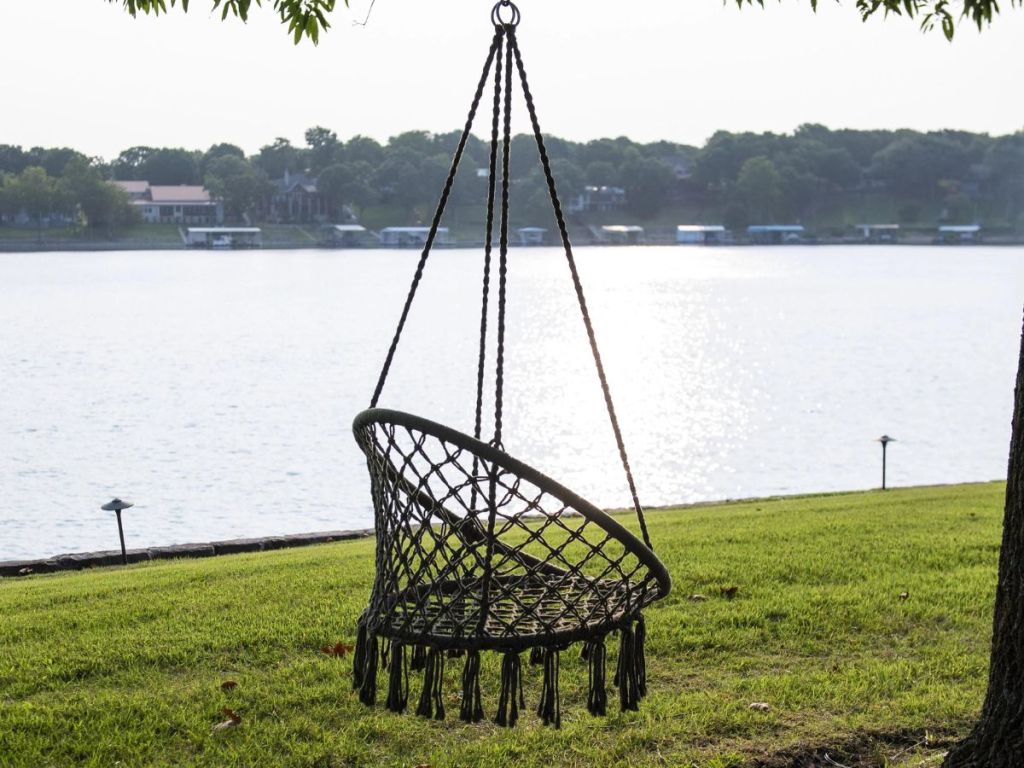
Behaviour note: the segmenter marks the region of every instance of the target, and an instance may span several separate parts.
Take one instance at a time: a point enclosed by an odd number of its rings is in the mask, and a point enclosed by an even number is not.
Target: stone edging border
[[[372,537],[375,533],[373,529],[361,529],[237,539],[205,543],[192,543],[127,550],[128,563],[180,558],[200,558],[243,553],[267,551]],[[22,576],[118,565],[123,564],[120,550],[65,554],[43,559],[0,562],[0,578]]]

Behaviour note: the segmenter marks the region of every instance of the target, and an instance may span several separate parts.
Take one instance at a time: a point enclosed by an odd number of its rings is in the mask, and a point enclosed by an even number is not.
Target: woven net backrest
[[[499,451],[448,428],[399,412],[372,410],[358,416],[355,431],[371,475],[377,537],[377,579],[368,616],[372,627],[388,635],[443,647],[510,648],[573,642],[636,616],[642,607],[658,598],[660,584],[645,547],[620,524],[558,484]]]

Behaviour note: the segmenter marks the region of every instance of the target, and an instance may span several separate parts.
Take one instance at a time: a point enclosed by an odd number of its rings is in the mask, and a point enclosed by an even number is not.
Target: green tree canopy
[[[958,21],[974,25],[981,29],[990,24],[1001,9],[997,0],[870,0],[856,0],[853,4],[863,20],[879,15],[897,15],[918,19],[923,30],[940,29],[949,40],[953,39]],[[210,0],[213,11],[218,11],[223,19],[232,16],[246,22],[253,7],[267,7],[277,14],[296,44],[306,38],[317,45],[321,32],[330,28],[329,18],[338,4],[337,0]],[[163,15],[176,6],[187,13],[191,0],[108,0],[108,2],[120,2],[128,13],[134,16],[141,14]],[[756,5],[764,7],[764,0],[732,0],[740,7]],[[1022,7],[1024,0],[1007,0],[1010,7]],[[807,0],[813,11],[817,9],[820,0]],[[343,6],[348,7],[348,0],[342,0]]]
[[[257,208],[271,192],[271,184],[265,172],[244,159],[228,154],[215,159],[210,163],[204,183],[213,196],[223,200],[226,214],[230,219],[241,220],[248,212]]]
[[[94,230],[102,228],[109,230],[116,225],[132,222],[136,214],[126,193],[119,187],[106,181],[95,164],[81,157],[71,159],[64,169],[61,177],[57,184],[57,188],[64,193],[68,202],[77,209],[89,227]]]

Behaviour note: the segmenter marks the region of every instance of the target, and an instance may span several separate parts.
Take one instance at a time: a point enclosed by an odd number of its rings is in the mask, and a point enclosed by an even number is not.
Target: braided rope
[[[471,130],[486,83],[488,74],[503,37],[502,30],[498,29],[495,33],[481,76],[476,89],[470,110],[430,227],[398,324],[383,365],[370,403],[370,407],[376,407],[383,390],[402,333],[442,219]]]
[[[495,177],[497,169],[497,153],[501,104],[502,57],[497,56],[495,68],[493,110],[491,132],[491,141],[489,157],[488,187],[482,294],[480,332],[477,378],[477,394],[475,414],[474,437],[480,440],[482,432],[483,391],[485,374],[488,308],[494,219],[495,191]]]
[[[501,212],[499,251],[499,289],[495,392],[495,424],[493,444],[500,448],[502,444],[503,394],[506,326],[509,210],[512,94],[512,60],[513,56],[511,43],[514,33],[514,27],[507,25],[506,33],[503,145],[502,158]]]

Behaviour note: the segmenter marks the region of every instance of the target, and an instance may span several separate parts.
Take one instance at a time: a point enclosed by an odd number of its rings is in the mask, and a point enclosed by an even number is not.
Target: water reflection
[[[241,253],[0,254],[0,379],[5,407],[0,413],[0,558],[111,546],[112,523],[97,505],[119,493],[138,503],[124,522],[130,543],[140,545],[367,525],[371,518],[363,467],[349,432],[350,419],[368,401],[418,254],[407,252],[260,252]],[[902,438],[890,457],[890,482],[912,484],[1003,477],[1024,281],[1024,255],[1019,249],[863,248],[823,247],[758,249],[580,249],[578,261],[642,498],[647,504],[875,486],[879,468],[875,438],[884,431]],[[510,271],[505,444],[509,451],[602,505],[623,506],[628,497],[564,258],[556,249],[513,250]],[[432,258],[381,403],[472,430],[481,256],[470,251],[441,251]]]

